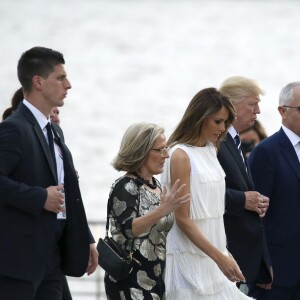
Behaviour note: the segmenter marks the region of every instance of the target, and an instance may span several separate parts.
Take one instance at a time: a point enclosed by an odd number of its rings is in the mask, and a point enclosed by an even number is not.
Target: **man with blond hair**
[[[236,111],[236,118],[233,124],[228,130],[226,138],[221,143],[218,153],[218,159],[226,174],[226,185],[225,208],[224,221],[228,244],[228,248],[230,252],[236,260],[244,275],[247,283],[261,284],[264,288],[269,288],[269,284],[272,280],[270,270],[270,263],[263,230],[262,220],[267,210],[269,203],[269,199],[256,191],[251,176],[249,168],[247,167],[246,160],[243,154],[239,137],[239,132],[253,126],[255,120],[260,112],[259,104],[260,100],[260,95],[263,95],[263,91],[256,81],[242,76],[235,76],[227,79],[221,85],[220,90],[224,95],[229,96]]]

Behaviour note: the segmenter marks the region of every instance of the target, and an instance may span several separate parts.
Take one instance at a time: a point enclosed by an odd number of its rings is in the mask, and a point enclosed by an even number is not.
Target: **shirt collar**
[[[41,111],[38,110],[38,109],[25,99],[24,98],[23,103],[28,109],[29,109],[36,119],[38,123],[42,130],[44,129],[47,124],[50,120],[48,117],[48,119],[43,115]]]
[[[235,128],[231,125],[228,129],[228,132],[234,140],[235,137],[238,133]]]
[[[286,126],[282,125],[282,128],[285,133],[291,142],[294,147],[300,142],[300,137],[297,135],[292,131],[288,128]]]

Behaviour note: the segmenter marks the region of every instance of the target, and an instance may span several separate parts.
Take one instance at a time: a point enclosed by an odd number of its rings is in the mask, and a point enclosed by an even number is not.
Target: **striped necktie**
[[[238,148],[240,154],[243,159],[244,162],[244,158],[241,147],[241,143],[240,138],[238,133],[234,138],[235,143],[237,148]]]
[[[240,139],[239,134],[237,134],[234,139],[236,146],[238,149],[244,164],[246,171],[248,172],[247,164],[244,157],[241,147],[241,143]]]
[[[239,151],[241,152],[241,143],[239,135],[237,134],[234,138],[235,143]]]

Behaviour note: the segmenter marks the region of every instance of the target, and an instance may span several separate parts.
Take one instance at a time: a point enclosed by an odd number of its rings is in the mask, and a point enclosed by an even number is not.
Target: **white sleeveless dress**
[[[228,280],[226,276],[222,273],[215,262],[191,242],[184,233],[180,230],[175,221],[173,226],[167,237],[167,250],[165,279],[167,300],[233,300],[252,299],[240,292],[234,283]],[[212,143],[207,143],[206,147],[199,147],[180,144],[173,147],[170,151],[170,157],[175,150],[179,148],[186,152],[190,159],[191,168],[190,181],[190,217],[201,230],[205,237],[217,248],[223,253],[228,254],[226,246],[226,239],[223,218],[225,203],[225,174],[221,166],[218,161],[215,148]],[[161,176],[161,183],[170,189],[170,158],[165,162],[164,171]]]

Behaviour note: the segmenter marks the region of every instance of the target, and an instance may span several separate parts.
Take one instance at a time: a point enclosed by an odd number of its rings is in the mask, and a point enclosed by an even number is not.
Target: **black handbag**
[[[98,262],[101,267],[111,276],[117,281],[126,279],[132,270],[134,261],[140,263],[132,258],[132,251],[129,253],[121,248],[121,247],[113,238],[108,236],[109,224],[109,216],[111,208],[112,202],[112,189],[108,200],[107,207],[106,235],[104,239],[100,238],[97,244],[97,249],[99,253],[99,257]],[[140,200],[139,193],[138,194],[138,201]]]
[[[99,253],[99,265],[111,276],[117,281],[126,279],[131,271],[133,267],[133,262],[131,254],[127,253],[127,251],[121,249],[119,245],[114,241],[112,237],[108,237],[108,234],[104,239],[100,238],[97,245],[97,249]]]

